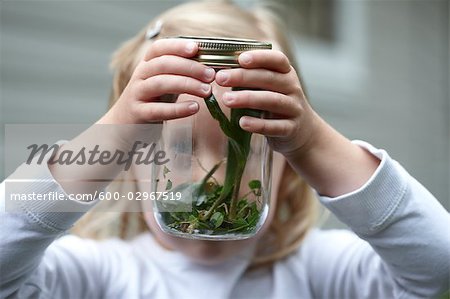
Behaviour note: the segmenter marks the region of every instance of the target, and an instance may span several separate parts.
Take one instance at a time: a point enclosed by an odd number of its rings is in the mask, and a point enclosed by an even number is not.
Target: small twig
[[[201,169],[208,174],[210,171],[207,170],[201,163],[198,157],[196,157],[197,162]],[[219,185],[219,183],[216,178],[212,175],[211,174],[211,178],[215,181],[213,182],[217,185]],[[225,159],[222,159],[221,161],[217,163],[213,168],[217,166],[216,165],[221,165],[224,161],[225,163]]]
[[[228,209],[226,203],[223,203],[216,208],[218,209],[223,206],[226,214],[228,214]]]

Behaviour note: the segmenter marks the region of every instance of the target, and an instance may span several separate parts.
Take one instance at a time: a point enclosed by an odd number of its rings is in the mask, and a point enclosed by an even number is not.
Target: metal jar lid
[[[236,39],[232,38],[210,37],[187,36],[180,36],[177,38],[183,38],[193,40],[198,44],[199,48],[198,54],[193,58],[196,60],[206,65],[216,68],[232,68],[239,67],[238,58],[239,54],[245,51],[260,49],[272,49],[272,44],[270,43],[247,39]]]

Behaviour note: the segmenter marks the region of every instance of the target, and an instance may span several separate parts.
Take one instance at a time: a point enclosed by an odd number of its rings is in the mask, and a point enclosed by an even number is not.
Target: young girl
[[[273,175],[272,209],[264,226],[254,238],[241,241],[210,241],[190,240],[166,235],[157,226],[152,213],[88,213],[81,219],[83,212],[72,213],[48,212],[57,210],[58,201],[30,202],[23,206],[24,213],[2,213],[0,260],[2,298],[195,298],[207,296],[213,298],[429,298],[449,289],[450,250],[450,216],[433,196],[384,151],[361,141],[350,141],[334,130],[312,110],[304,95],[286,39],[272,17],[263,11],[246,11],[226,1],[188,3],[170,10],[160,16],[119,49],[112,62],[115,71],[111,108],[97,124],[143,124],[185,118],[206,110],[202,99],[213,91],[227,108],[245,107],[269,111],[273,117],[266,119],[242,117],[239,123],[244,130],[265,135],[275,153]],[[179,35],[196,35],[247,38],[272,42],[275,50],[255,50],[239,55],[240,68],[216,71],[191,59],[197,53],[198,45],[189,40],[165,38]],[[46,193],[50,192],[81,193],[105,188],[100,181],[90,190],[66,180],[68,169],[56,164],[45,164],[34,167],[33,178],[41,183],[31,184],[23,193]],[[337,230],[323,231],[312,229],[315,217],[315,199],[308,185],[316,190],[319,201],[354,231]],[[99,169],[83,164],[70,174],[78,178],[89,177]],[[57,238],[77,222],[73,231],[80,235],[106,239],[96,241],[69,235]],[[79,210],[88,211],[96,202],[71,202]],[[64,144],[65,149],[76,149],[83,139],[77,138]],[[175,103],[162,102],[160,98],[170,94],[180,95]],[[8,196],[4,181],[1,186],[2,206]],[[27,164],[23,165],[5,181],[13,181]],[[229,91],[232,86],[254,88],[246,91]],[[108,170],[114,176],[120,171],[112,166]],[[146,188],[138,183],[137,189]]]

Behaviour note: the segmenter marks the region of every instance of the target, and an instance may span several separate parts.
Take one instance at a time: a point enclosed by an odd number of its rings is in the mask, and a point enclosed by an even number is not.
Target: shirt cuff
[[[349,226],[353,231],[359,235],[371,235],[381,230],[390,223],[393,215],[403,199],[407,189],[407,173],[398,163],[390,158],[386,151],[378,149],[363,141],[355,140],[353,143],[363,148],[381,160],[380,164],[372,176],[363,186],[356,190],[351,192],[334,198],[323,196],[319,196],[321,203],[333,213],[341,221]]]
[[[48,230],[55,232],[62,232],[70,228],[81,216],[95,205],[97,201],[84,202],[70,199],[69,196],[55,179],[49,169],[48,162],[52,155],[51,151],[45,155],[43,160],[37,163],[36,159],[29,164],[25,163],[18,167],[15,172],[8,177],[4,182],[5,202],[5,212],[25,213],[31,220]],[[65,140],[55,143],[60,146],[66,142]],[[44,201],[42,198],[44,195],[48,197]],[[37,199],[39,195],[42,199]]]

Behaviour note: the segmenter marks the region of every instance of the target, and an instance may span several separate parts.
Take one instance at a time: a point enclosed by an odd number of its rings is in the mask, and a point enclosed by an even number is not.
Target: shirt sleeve
[[[48,247],[56,239],[60,237],[88,210],[96,203],[65,200],[63,209],[72,208],[73,212],[58,212],[59,201],[21,201],[11,210],[10,201],[12,194],[48,194],[52,192],[67,195],[58,183],[54,180],[47,166],[47,162],[50,157],[46,157],[45,163],[21,165],[13,174],[0,184],[0,298],[48,298],[56,296],[60,298],[89,298],[84,295],[88,291],[94,295],[98,289],[93,284],[92,276],[95,276],[99,268],[95,246],[86,241],[77,254],[77,258],[84,258],[86,262],[80,263],[70,251],[68,247],[54,246]],[[75,242],[64,243],[75,245]]]
[[[314,291],[319,298],[432,298],[449,289],[450,255],[450,215],[429,191],[411,176],[407,172],[399,163],[390,158],[384,150],[376,149],[363,141],[353,141],[379,158],[381,162],[376,171],[366,184],[353,192],[334,198],[320,196],[321,203],[353,230],[359,238],[349,232],[328,231],[318,237],[313,232],[307,252],[310,259],[308,263]]]

